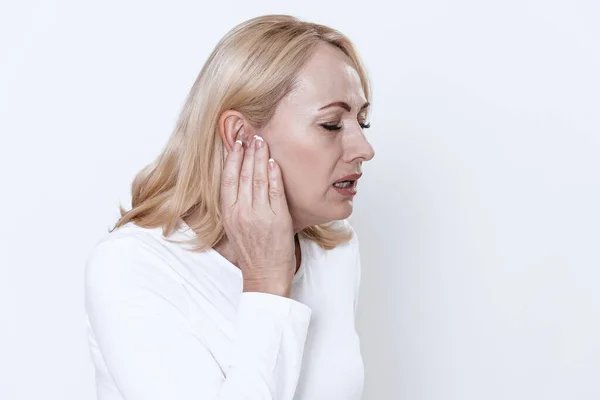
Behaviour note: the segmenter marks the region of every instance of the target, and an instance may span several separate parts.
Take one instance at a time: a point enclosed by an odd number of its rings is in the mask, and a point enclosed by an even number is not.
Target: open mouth
[[[333,184],[333,186],[337,188],[344,189],[352,188],[355,186],[356,180],[345,180],[347,181],[338,182]]]

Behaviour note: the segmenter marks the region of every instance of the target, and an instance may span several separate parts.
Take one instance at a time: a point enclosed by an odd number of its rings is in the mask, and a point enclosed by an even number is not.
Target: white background
[[[366,131],[377,154],[365,167],[352,220],[360,239],[363,269],[358,325],[366,371],[364,399],[451,400],[600,399],[600,4],[596,1],[505,0],[501,1],[305,1],[287,5],[278,0],[201,3],[190,1],[25,1],[3,2],[0,11],[0,178],[2,227],[0,235],[0,399],[94,400],[94,379],[84,331],[83,270],[86,253],[116,219],[118,202],[128,205],[129,184],[137,171],[153,159],[168,138],[186,94],[212,48],[229,29],[248,18],[268,13],[286,13],[340,29],[355,42],[371,74],[374,92],[372,128]]]

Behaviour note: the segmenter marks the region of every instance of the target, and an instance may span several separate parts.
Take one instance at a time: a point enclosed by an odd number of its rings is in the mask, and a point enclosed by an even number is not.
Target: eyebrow
[[[352,109],[350,105],[344,102],[335,102],[320,108],[319,111],[330,107],[336,106],[344,108],[346,111],[350,112]],[[369,107],[371,103],[367,102],[358,110],[361,111]]]

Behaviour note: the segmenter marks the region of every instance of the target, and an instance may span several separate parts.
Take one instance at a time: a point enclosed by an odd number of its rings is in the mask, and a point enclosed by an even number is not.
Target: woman
[[[132,210],[122,212],[114,230],[95,246],[86,263],[86,307],[90,348],[96,371],[97,392],[99,400],[302,399],[359,399],[363,388],[364,371],[354,320],[360,277],[360,261],[357,237],[346,219],[351,214],[362,163],[375,155],[362,130],[368,127],[369,88],[366,74],[351,42],[335,29],[274,14],[249,20],[232,29],[216,46],[192,88],[170,141],[154,163],[142,170],[132,184]]]

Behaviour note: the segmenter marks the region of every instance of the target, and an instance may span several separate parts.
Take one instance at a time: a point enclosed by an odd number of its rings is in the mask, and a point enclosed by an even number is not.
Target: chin
[[[335,204],[331,205],[328,209],[328,215],[329,221],[336,220],[342,220],[348,218],[352,214],[353,210],[353,200],[343,200],[345,201],[340,201]]]
[[[334,221],[344,220],[351,216],[353,209],[353,198],[333,198],[327,197],[320,202],[310,201],[306,202],[312,205],[309,206],[299,207],[293,205],[289,205],[294,220],[303,222],[302,226],[310,226],[324,224]]]
[[[353,209],[352,200],[347,200],[334,205],[330,204],[322,206],[315,210],[307,210],[303,212],[305,218],[301,219],[304,223],[303,227],[324,224],[334,221],[345,220],[352,214]],[[306,218],[308,214],[311,217]]]

